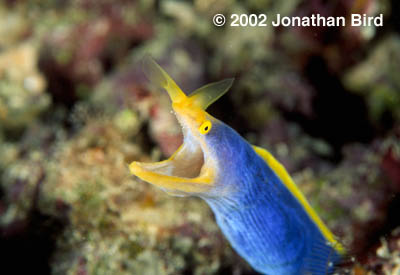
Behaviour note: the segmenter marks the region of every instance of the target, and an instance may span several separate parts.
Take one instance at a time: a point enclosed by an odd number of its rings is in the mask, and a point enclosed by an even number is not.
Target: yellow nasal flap
[[[204,110],[223,95],[227,92],[232,85],[233,84],[234,78],[228,78],[230,79],[225,79],[220,81],[208,84],[196,90],[190,95],[190,99],[192,100],[194,104]]]
[[[171,99],[174,103],[180,102],[188,98],[184,93],[174,81],[154,60],[150,55],[146,55],[143,60],[143,70],[146,76],[151,82],[159,87],[164,88],[168,93]]]
[[[160,65],[156,63],[152,57],[148,55],[146,55],[143,60],[143,70],[146,76],[153,84],[166,90],[168,93],[173,103],[184,103],[191,106],[200,108],[201,110],[205,110],[209,106],[227,92],[232,85],[235,78],[231,78],[208,84],[196,90],[188,97],[185,94],[168,74],[168,73],[163,70]]]

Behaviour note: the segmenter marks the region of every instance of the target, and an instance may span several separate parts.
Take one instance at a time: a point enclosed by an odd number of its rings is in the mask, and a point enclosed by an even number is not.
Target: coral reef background
[[[124,0],[44,0],[40,1],[2,0],[0,4],[0,244],[1,274],[24,274],[28,273],[49,274],[256,274],[231,248],[220,232],[208,207],[199,199],[171,197],[129,175],[127,164],[134,160],[159,160],[172,154],[182,141],[181,131],[171,111],[167,95],[149,85],[141,71],[140,59],[148,52],[162,65],[185,91],[191,91],[207,83],[234,76],[236,80],[231,91],[210,107],[209,112],[234,128],[252,143],[267,148],[283,163],[317,211],[347,248],[349,255],[338,274],[400,274],[400,3],[395,0],[294,0],[282,1],[194,0],[190,1]],[[259,13],[303,16],[319,13],[325,16],[348,16],[352,13],[384,14],[384,27],[285,27],[278,28],[213,26],[212,18],[215,13]]]

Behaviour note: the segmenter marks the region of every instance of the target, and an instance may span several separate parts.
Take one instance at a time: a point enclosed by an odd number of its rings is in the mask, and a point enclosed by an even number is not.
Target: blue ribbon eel
[[[188,195],[197,196],[205,200],[213,211],[218,225],[235,250],[257,271],[264,274],[331,274],[344,253],[344,249],[310,205],[284,168],[267,150],[251,145],[234,130],[205,111],[207,107],[228,91],[233,83],[233,79],[227,79],[203,86],[187,96],[172,79],[151,57],[146,56],[143,63],[145,73],[152,83],[166,90],[170,96],[173,110],[182,128],[184,138],[183,143],[169,159],[154,163],[132,162],[129,167],[132,174],[174,195]]]

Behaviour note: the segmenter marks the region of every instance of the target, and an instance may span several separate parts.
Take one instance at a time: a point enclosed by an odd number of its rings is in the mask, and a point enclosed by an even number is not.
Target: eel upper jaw
[[[131,173],[137,176],[141,179],[157,186],[165,190],[170,193],[177,194],[188,194],[186,193],[198,194],[206,192],[212,187],[214,179],[214,169],[207,159],[200,143],[197,139],[184,131],[184,142],[178,149],[169,159],[159,162],[152,163],[132,162],[129,166]]]

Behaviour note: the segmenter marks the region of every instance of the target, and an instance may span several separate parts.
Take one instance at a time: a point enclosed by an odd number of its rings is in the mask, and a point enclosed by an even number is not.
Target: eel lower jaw
[[[169,192],[169,193],[182,195],[187,194],[197,194],[206,192],[213,186],[214,176],[214,170],[205,163],[205,157],[200,146],[192,143],[184,143],[169,159],[159,162],[152,163],[136,162],[132,162],[129,166],[130,172],[141,179]]]

